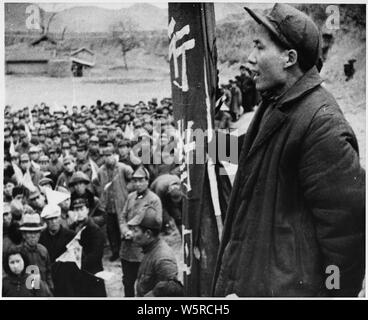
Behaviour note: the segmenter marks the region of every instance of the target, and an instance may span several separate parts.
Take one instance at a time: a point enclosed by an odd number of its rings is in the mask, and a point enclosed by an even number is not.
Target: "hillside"
[[[119,21],[123,21],[128,18],[134,21],[137,25],[139,30],[156,30],[167,29],[167,10],[159,8],[150,4],[140,3],[135,4],[130,7],[118,10],[114,10],[93,6],[78,6],[57,12],[50,25],[50,32],[55,33],[61,33],[65,26],[68,33],[85,33],[98,32],[100,33],[109,32],[111,26]],[[31,3],[5,3],[5,29],[7,33],[16,32],[29,33],[25,23],[27,18],[30,14],[25,13],[27,8]],[[40,8],[41,15],[47,22],[52,12],[47,12]]]

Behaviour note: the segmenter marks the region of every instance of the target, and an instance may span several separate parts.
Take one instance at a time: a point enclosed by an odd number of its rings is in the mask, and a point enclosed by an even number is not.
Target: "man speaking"
[[[213,292],[214,296],[226,296],[231,295],[261,297],[312,296],[357,296],[362,284],[365,265],[365,171],[360,167],[357,140],[334,98],[321,85],[322,81],[318,73],[320,45],[319,29],[306,14],[286,4],[276,4],[267,16],[262,16],[245,7],[245,9],[256,22],[253,42],[254,46],[246,64],[253,75],[257,90],[262,94],[262,103],[258,109],[249,128],[240,154],[239,165],[228,209],[214,277]]]

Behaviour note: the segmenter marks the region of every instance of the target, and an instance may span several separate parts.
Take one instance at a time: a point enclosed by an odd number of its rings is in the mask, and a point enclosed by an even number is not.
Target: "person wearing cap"
[[[247,63],[254,78],[257,90],[261,92],[262,102],[257,110],[242,147],[238,168],[229,203],[214,276],[213,291],[214,296],[226,296],[232,294],[243,296],[358,296],[363,280],[365,264],[365,172],[360,165],[358,145],[355,135],[334,98],[321,84],[320,70],[320,37],[318,28],[308,16],[289,5],[277,3],[266,17],[245,8],[257,23],[254,35],[254,46]],[[330,273],[328,267],[332,265],[338,267],[340,276],[339,290],[328,289],[325,284]]]
[[[29,150],[29,154],[31,161],[34,165],[36,164],[38,165],[40,154],[40,150],[38,146],[32,145]]]
[[[140,159],[134,155],[133,151],[132,150],[132,145],[129,139],[124,139],[120,141],[119,140],[118,146],[119,162],[129,166],[134,170],[136,169],[142,164]]]
[[[28,154],[31,146],[30,143],[30,138],[27,134],[24,128],[23,126],[23,128],[19,130],[19,141],[15,147],[15,151],[21,154],[26,153]]]
[[[46,200],[44,195],[41,192],[39,187],[35,187],[35,189],[29,192],[27,202],[30,207],[36,212],[37,212],[39,215],[46,204]]]
[[[60,158],[61,154],[61,151],[59,147],[60,146],[54,145],[49,149],[48,153],[50,157],[50,162],[48,170],[50,173],[49,177],[56,183],[58,178],[62,172],[63,170],[63,163]]]
[[[237,121],[239,119],[240,115],[240,108],[242,105],[242,94],[240,89],[238,86],[237,81],[233,80],[229,80],[230,85],[231,99],[229,107],[230,107],[230,111],[233,117],[233,121]]]
[[[140,212],[131,219],[128,223],[132,230],[131,231],[133,242],[143,249],[143,253],[144,255],[139,267],[136,284],[136,296],[140,297],[147,296],[151,296],[157,284],[162,281],[167,281],[177,279],[178,269],[176,258],[172,250],[164,240],[160,238],[160,231],[162,227],[162,220],[154,207],[150,206],[141,208]]]
[[[47,249],[49,254],[51,263],[54,263],[59,256],[66,251],[66,245],[75,237],[75,232],[63,227],[61,223],[61,210],[60,206],[53,204],[47,204],[43,209],[41,213],[41,218],[46,222],[47,228],[42,231],[39,242],[41,244]]]
[[[29,172],[33,185],[37,186],[38,185],[40,180],[44,177],[43,173],[38,169],[33,166],[32,164],[28,153],[24,153],[20,155],[20,168],[23,174],[23,175]],[[15,175],[14,173],[13,179],[15,179]]]
[[[92,193],[88,187],[90,184],[90,180],[88,176],[84,173],[80,171],[76,171],[73,175],[70,181],[69,186],[72,190],[71,197],[71,202],[78,198],[84,198],[88,202],[88,206],[90,211],[90,214],[96,224],[101,227],[105,224],[106,220],[106,214],[100,200]]]
[[[57,180],[55,188],[61,186],[67,188],[69,187],[69,184],[72,177],[75,172],[75,160],[72,156],[68,156],[63,158],[63,171],[59,176]]]
[[[71,227],[75,222],[76,221],[74,213],[71,210],[71,195],[70,191],[66,188],[60,186],[56,188],[56,191],[61,192],[67,195],[66,199],[58,204],[61,209],[61,225],[65,228],[70,229]]]
[[[53,183],[52,179],[48,178],[42,178],[39,183],[39,188],[40,186],[41,190],[45,190],[45,188],[47,188],[53,190]]]
[[[70,139],[70,154],[74,157],[76,157],[77,153],[77,145],[75,141],[76,140]]]
[[[81,144],[85,144],[89,142],[88,141],[89,137],[88,132],[85,126],[82,126],[80,130],[79,129],[78,137]]]
[[[39,159],[40,171],[46,176],[50,174],[49,169],[49,164],[50,160],[48,156],[46,155],[41,155]]]
[[[39,243],[41,232],[45,228],[45,224],[42,222],[39,214],[24,214],[21,225],[19,229],[22,233],[23,240],[20,246],[22,250],[27,257],[31,265],[37,266],[41,279],[41,280],[45,281],[51,291],[53,290],[53,284],[51,272],[51,263],[49,255],[47,250],[44,246]]]
[[[76,170],[84,172],[89,178],[90,179],[92,179],[92,172],[91,163],[89,160],[89,154],[87,144],[83,143],[79,143],[77,149],[77,155]],[[92,185],[90,186],[91,190],[91,191],[95,193],[94,186]]]
[[[179,177],[175,175],[169,174],[164,174],[157,177],[152,183],[150,187],[153,192],[158,195],[161,201],[163,210],[163,231],[168,232],[171,227],[171,219],[173,219],[180,233],[182,232],[182,201],[184,194],[181,189],[181,181]]]
[[[72,210],[76,213],[77,219],[77,225],[76,232],[82,230],[79,242],[82,247],[82,258],[81,269],[89,272],[90,273],[94,274],[103,270],[102,262],[104,247],[105,240],[104,235],[100,228],[94,223],[93,219],[90,218],[90,214],[89,210],[88,203],[84,198],[76,198],[72,203]]]
[[[91,138],[89,140],[89,145],[88,156],[99,168],[103,163],[103,158],[100,153],[99,138],[96,136],[91,136]]]
[[[97,171],[98,183],[100,190],[100,198],[102,207],[105,208],[106,213],[107,233],[112,254],[109,260],[113,261],[119,258],[119,254],[121,242],[121,237],[118,219],[118,213],[122,212],[128,196],[128,194],[132,189],[130,181],[134,170],[129,166],[125,164],[117,162],[114,147],[106,147],[103,149],[104,161],[104,165]]]
[[[139,166],[132,175],[132,180],[135,187],[135,191],[129,194],[123,210],[118,213],[119,222],[122,239],[120,254],[123,273],[123,281],[126,298],[134,296],[134,285],[137,275],[139,265],[143,257],[140,247],[132,241],[131,233],[128,224],[129,221],[142,211],[142,208],[148,205],[154,207],[158,216],[158,220],[162,222],[162,205],[159,197],[148,188],[149,184],[149,171],[143,166]]]
[[[70,145],[69,140],[63,140],[61,143],[61,153],[62,157],[64,157],[70,155],[71,148]]]

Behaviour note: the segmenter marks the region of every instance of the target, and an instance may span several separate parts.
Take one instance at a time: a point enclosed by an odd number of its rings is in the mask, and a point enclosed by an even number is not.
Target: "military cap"
[[[26,153],[24,153],[20,155],[20,160],[21,162],[24,161],[30,160],[30,158],[28,154]]]
[[[96,143],[99,143],[99,138],[96,136],[92,136],[89,140],[89,142],[94,143],[92,142]]]
[[[78,171],[73,174],[69,183],[70,188],[71,187],[78,183],[82,182],[83,183],[88,184],[90,183],[90,179],[89,178],[86,174],[81,171]]]
[[[40,150],[38,146],[34,146],[34,145],[30,147],[29,152],[30,153],[36,153],[40,152]]]
[[[106,156],[110,156],[110,155],[114,154],[114,147],[110,146],[109,147],[108,145],[104,147],[102,154]]]
[[[77,146],[77,151],[86,151],[88,148],[87,144],[83,143],[79,143]]]
[[[132,178],[146,178],[148,181],[150,177],[150,175],[147,169],[143,166],[139,166],[134,172],[132,176]]]
[[[42,155],[41,157],[40,155],[39,162],[48,162],[49,161],[49,157],[46,155]]]
[[[86,127],[82,126],[79,130],[78,133],[81,134],[87,133],[87,131]]]
[[[88,201],[84,198],[77,198],[73,200],[72,204],[72,208],[74,209],[79,208],[85,206],[89,207],[88,206]]]
[[[46,177],[41,179],[40,178],[39,185],[39,186],[43,186],[47,184],[53,185],[51,184],[53,183],[52,179]]]
[[[61,125],[60,132],[62,134],[68,134],[70,131],[68,127],[64,125],[62,127]]]
[[[157,212],[155,208],[151,206],[146,206],[148,207],[144,207],[142,211],[140,212],[128,222],[128,225],[133,226],[138,226],[148,228],[148,229],[161,230],[162,224],[162,218],[161,220],[158,212]]]
[[[259,14],[247,7],[243,7],[257,23],[261,24],[284,46],[289,49],[295,49],[298,53],[298,61],[300,66],[304,69],[308,70],[319,62],[321,51],[321,42],[319,30],[318,28],[311,18],[299,10],[289,5],[282,3],[276,3],[269,14],[265,15]]]
[[[118,144],[118,148],[125,147],[125,146],[130,147],[131,145],[131,144],[130,140],[126,139],[123,139],[119,141]]]

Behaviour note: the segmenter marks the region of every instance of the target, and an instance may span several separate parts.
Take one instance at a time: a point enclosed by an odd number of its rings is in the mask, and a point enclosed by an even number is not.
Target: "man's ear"
[[[145,232],[147,238],[151,238],[152,236],[152,231],[149,229],[148,228]]]
[[[291,49],[289,50],[285,50],[284,52],[285,62],[284,67],[287,68],[288,68],[296,64],[298,60],[298,54],[296,50],[295,49]]]

